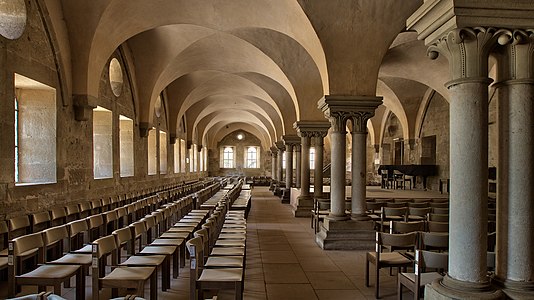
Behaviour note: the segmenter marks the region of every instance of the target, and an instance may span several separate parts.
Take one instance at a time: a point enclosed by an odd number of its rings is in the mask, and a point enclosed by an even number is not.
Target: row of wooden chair
[[[37,254],[37,262],[48,262],[55,265],[65,264],[69,265],[75,263],[82,266],[79,272],[88,273],[83,270],[87,268],[91,261],[90,257],[92,246],[88,245],[77,250],[73,250],[80,246],[84,241],[84,237],[91,239],[97,238],[103,234],[109,234],[114,230],[139,219],[139,217],[148,212],[153,211],[154,219],[159,220],[158,216],[161,215],[161,220],[165,211],[165,216],[176,215],[184,212],[179,209],[183,209],[188,206],[189,211],[192,207],[192,201],[190,197],[176,203],[172,206],[166,208],[161,212],[155,211],[157,201],[151,201],[148,199],[142,199],[128,205],[109,211],[48,229],[38,233],[23,235],[10,241],[12,252],[12,256],[14,263],[10,266],[8,280],[11,280],[9,284],[9,293],[12,294],[17,290],[17,285],[24,284],[30,284],[33,282],[26,279],[33,277],[29,275],[42,275],[41,272],[33,271],[21,277],[15,277],[21,268],[22,262],[16,260],[19,258],[26,259],[32,254]],[[39,252],[46,253],[50,253],[49,248],[62,243],[67,240],[66,244],[67,254],[58,259],[50,261],[46,256],[39,256]],[[64,250],[63,246],[56,246],[56,253],[62,254]],[[62,280],[59,280],[52,283],[56,291]],[[42,242],[39,241],[39,235],[42,235]],[[44,250],[38,249],[41,244]],[[73,251],[71,254],[67,251]],[[51,274],[54,272],[46,272]]]

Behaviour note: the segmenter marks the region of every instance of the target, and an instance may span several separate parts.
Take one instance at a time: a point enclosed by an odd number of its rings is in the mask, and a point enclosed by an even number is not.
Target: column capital
[[[289,147],[294,147],[292,146],[300,145],[301,141],[299,137],[296,135],[283,135],[282,138],[284,144],[289,150]]]
[[[276,141],[275,144],[275,146],[279,152],[281,152],[285,151],[285,146],[283,141]]]
[[[306,137],[325,137],[328,133],[328,131],[331,125],[329,121],[298,121],[293,124],[293,128],[295,128],[297,132],[297,135],[301,137],[301,138]]]
[[[499,68],[497,68],[498,75],[497,77],[499,81],[530,80],[534,79],[534,69],[531,67],[534,63],[534,29],[529,29],[525,30],[519,29],[513,30],[500,30],[501,34],[498,39],[498,42],[501,46],[502,59],[499,60]]]
[[[274,146],[270,147],[270,148],[272,155],[276,157],[278,153],[278,148]]]
[[[436,59],[441,54],[445,56],[449,63],[450,73],[452,81],[456,81],[468,79],[487,79],[488,75],[488,62],[489,54],[498,41],[502,41],[501,35],[506,38],[506,30],[498,30],[492,27],[468,27],[464,28],[457,28],[450,31],[433,44],[429,46],[427,53],[431,59]]]
[[[487,1],[453,0],[425,0],[421,6],[407,19],[406,26],[408,30],[415,30],[418,34],[418,40],[424,40],[426,46],[436,43],[441,38],[454,29],[479,26],[481,25],[489,27],[502,28],[518,28],[517,24],[521,24],[521,28],[534,28],[534,20],[532,16],[534,13],[534,8],[530,1],[505,0],[492,1],[490,6]]]
[[[358,130],[364,130],[360,132],[366,132],[366,128],[367,120],[373,116],[376,108],[382,104],[382,97],[372,96],[358,96],[336,95],[325,95],[325,97],[318,102],[318,106],[323,112],[328,120],[329,119],[335,132],[345,132],[346,122],[350,120],[355,128]]]

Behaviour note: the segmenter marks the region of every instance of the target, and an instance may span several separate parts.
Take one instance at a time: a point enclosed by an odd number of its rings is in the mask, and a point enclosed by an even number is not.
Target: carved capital
[[[169,141],[171,145],[174,145],[176,143],[177,139],[177,138],[176,134],[172,133],[170,135],[170,139]]]
[[[355,128],[365,127],[362,132],[366,132],[366,123],[368,119],[374,116],[374,112],[377,107],[382,104],[382,97],[368,96],[356,96],[334,95],[327,95],[319,101],[319,109],[321,109],[332,125],[333,132],[337,132],[346,133],[345,129],[348,120],[350,120]]]
[[[498,37],[499,49],[502,57],[499,59],[498,78],[500,81],[509,80],[534,79],[534,29],[523,30],[517,29],[515,30],[498,30],[502,34]]]
[[[293,151],[293,147],[300,145],[301,140],[300,139],[298,136],[294,135],[285,135],[281,137],[286,147],[286,151],[291,152],[289,151]]]
[[[352,132],[355,133],[367,133],[367,121],[374,116],[374,110],[373,112],[367,111],[361,111],[357,112],[352,112],[350,118],[352,122]]]
[[[298,121],[293,124],[293,128],[295,128],[298,136],[302,138],[307,137],[312,137],[319,136],[324,138],[328,133],[330,126],[330,122],[326,121]]]
[[[493,47],[497,44],[497,40],[503,39],[499,37],[507,34],[506,31],[496,29],[492,27],[474,27],[472,28],[459,28],[453,29],[435,43],[429,46],[427,53],[431,59],[436,59],[441,54],[445,56],[449,63],[451,79],[456,80],[470,78],[488,78],[488,62],[489,54]]]
[[[278,148],[274,146],[270,147],[271,152],[273,157],[277,157],[278,152]]]

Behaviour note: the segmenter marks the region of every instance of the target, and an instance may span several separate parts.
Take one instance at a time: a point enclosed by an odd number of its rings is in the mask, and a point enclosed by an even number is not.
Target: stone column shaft
[[[296,188],[300,188],[301,186],[301,160],[302,162],[301,155],[302,157],[301,150],[301,146],[297,145],[296,147],[295,145],[295,159],[296,157],[295,166],[296,173],[295,186]]]
[[[369,219],[366,215],[366,168],[367,170],[366,161],[366,151],[367,149],[366,144],[367,132],[361,132],[353,131],[352,134],[352,187],[351,212],[352,210],[351,218],[359,220],[364,219]]]
[[[277,152],[272,151],[272,179],[277,180],[276,176],[277,158]]]
[[[282,182],[283,180],[283,158],[284,152],[283,148],[279,148],[278,151],[278,156],[277,165],[278,163],[277,172],[277,181]]]
[[[292,187],[293,177],[293,146],[289,145],[286,145],[286,172],[286,178],[285,176],[286,182],[286,189],[290,189]]]
[[[488,88],[489,80],[484,78],[469,80],[464,80],[460,83],[449,85],[450,99],[450,175],[451,179],[450,198],[450,208],[449,269],[448,273],[453,279],[475,283],[487,283],[486,258],[487,236],[487,202],[488,154],[487,150],[488,142]]]
[[[323,176],[324,146],[323,136],[314,137],[315,142],[314,145],[315,150],[314,171],[314,198],[319,198],[317,199],[323,198]]]
[[[331,138],[331,186],[330,190],[331,210],[328,218],[334,220],[342,220],[347,219],[345,212],[345,178],[346,170],[345,166],[346,148],[346,131],[335,131],[330,134]]]
[[[309,156],[310,148],[310,137],[306,136],[301,136],[301,158],[302,156],[301,163],[301,181],[300,179],[301,187],[301,197],[306,198],[310,198],[310,154]]]

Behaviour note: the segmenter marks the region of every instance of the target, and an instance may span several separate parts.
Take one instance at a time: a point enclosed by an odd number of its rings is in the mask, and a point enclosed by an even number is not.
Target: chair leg
[[[80,268],[77,274],[76,275],[76,299],[82,300],[85,299],[85,281],[86,271],[84,267],[85,266],[80,266]]]
[[[377,267],[379,266],[377,264],[376,271],[375,288],[375,298],[378,299],[379,299],[379,275],[380,277],[379,270],[381,270]]]
[[[154,271],[150,278],[150,299],[153,300],[157,300],[158,289],[157,284],[157,270],[154,270]]]
[[[365,286],[368,287],[369,287],[369,261],[366,257],[365,273]]]
[[[54,294],[59,295],[57,296],[61,296],[61,282],[57,283],[55,283],[54,286],[53,291],[54,289]]]
[[[243,299],[243,295],[242,282],[236,282],[235,285],[235,299],[237,300],[241,300]]]
[[[402,289],[403,291],[401,281],[398,277],[397,279],[397,300],[402,300]]]

